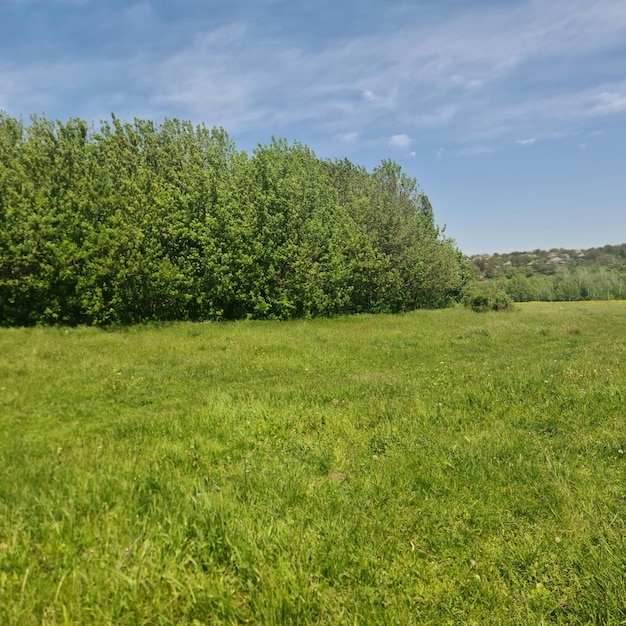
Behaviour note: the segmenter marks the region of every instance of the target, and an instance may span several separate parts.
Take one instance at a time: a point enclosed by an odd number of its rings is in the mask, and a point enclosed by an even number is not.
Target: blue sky
[[[626,0],[601,0],[318,0],[300,3],[293,0],[184,0],[132,2],[116,0],[0,0],[0,109],[26,120],[32,112],[63,120],[75,116],[97,123],[114,112],[121,119],[174,117],[224,127],[240,149],[248,150],[277,136],[309,145],[321,157],[346,158],[371,168],[387,157],[401,164],[430,197],[438,221],[466,254],[556,247],[579,248],[626,242]]]

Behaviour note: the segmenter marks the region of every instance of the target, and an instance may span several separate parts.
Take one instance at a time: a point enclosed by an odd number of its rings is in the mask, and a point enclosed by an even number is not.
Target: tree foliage
[[[250,154],[240,152],[222,129],[197,126],[176,120],[123,122],[113,116],[96,129],[75,118],[64,123],[34,116],[28,125],[0,112],[0,320],[4,325],[133,323],[148,320],[204,320],[250,318],[287,318],[370,311],[399,311],[444,305],[457,296],[468,279],[467,267],[455,245],[437,228],[428,199],[394,162],[385,161],[371,173],[348,161],[321,160],[306,146],[275,140]]]
[[[560,248],[547,251],[537,249],[532,252],[514,252],[506,254],[482,255],[471,257],[470,264],[481,280],[496,284],[502,289],[515,301],[555,301],[623,299],[626,295],[626,243],[582,250],[564,249]]]

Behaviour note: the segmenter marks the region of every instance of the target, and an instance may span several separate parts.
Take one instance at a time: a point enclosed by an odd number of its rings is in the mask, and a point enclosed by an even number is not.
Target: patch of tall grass
[[[471,624],[621,624],[626,620],[626,346],[626,305],[613,303],[519,304],[514,312],[478,314],[458,308],[393,316],[366,315],[315,321],[148,325],[102,331],[94,328],[0,329],[0,624]]]

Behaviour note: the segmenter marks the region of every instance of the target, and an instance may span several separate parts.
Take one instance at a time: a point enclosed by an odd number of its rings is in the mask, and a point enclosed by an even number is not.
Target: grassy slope
[[[105,332],[97,329],[5,329],[0,331],[0,624],[164,624],[203,623],[444,624],[622,623],[626,616],[626,422],[626,304],[521,305],[514,313],[478,315],[464,310],[425,311],[399,316],[369,316],[284,323],[180,324]]]

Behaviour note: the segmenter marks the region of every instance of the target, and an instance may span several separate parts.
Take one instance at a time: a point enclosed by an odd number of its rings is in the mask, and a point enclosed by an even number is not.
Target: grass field
[[[105,331],[91,328],[0,329],[0,624],[625,624],[626,612],[626,303],[521,304],[512,313],[480,314],[458,309],[423,311],[397,316],[357,316],[327,320],[143,326]]]

